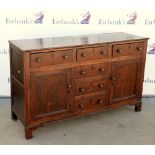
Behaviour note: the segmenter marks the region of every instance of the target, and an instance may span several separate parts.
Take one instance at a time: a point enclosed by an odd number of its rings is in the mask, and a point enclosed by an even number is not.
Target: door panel
[[[140,60],[138,59],[134,60],[129,60],[125,61],[117,62],[112,63],[111,70],[111,102],[120,101],[125,99],[137,97],[139,92],[138,91],[139,81],[138,77],[140,77]]]
[[[71,104],[70,106],[71,100],[71,88],[68,87],[68,85],[71,85],[71,70],[67,69],[63,70],[59,70],[54,72],[49,73],[49,72],[36,73],[32,73],[31,78],[31,92],[32,96],[31,101],[31,114],[32,118],[45,117],[52,115],[59,115],[64,114],[70,112],[71,108]]]

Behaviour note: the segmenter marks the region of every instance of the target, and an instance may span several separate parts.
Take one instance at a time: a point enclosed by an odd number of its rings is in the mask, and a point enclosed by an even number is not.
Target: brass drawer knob
[[[101,51],[101,55],[105,55],[107,53],[105,51]]]
[[[103,84],[99,84],[99,87],[102,88],[105,86]]]
[[[117,49],[117,53],[122,53],[122,49]]]
[[[105,71],[104,68],[100,68],[99,70],[100,72],[104,72]]]
[[[70,84],[68,84],[68,88],[72,88],[72,85]]]
[[[64,55],[63,57],[64,59],[68,59],[70,57],[68,55]]]
[[[36,58],[36,62],[41,62],[41,59],[40,58]]]
[[[84,71],[79,72],[83,75],[85,75],[87,73]]]
[[[85,106],[83,104],[79,104],[79,107],[82,108]]]
[[[82,57],[86,57],[86,54],[84,53],[81,54]]]
[[[83,88],[78,89],[81,91],[79,92],[84,92],[86,90]]]
[[[144,48],[140,47],[137,47],[137,50],[142,50]]]
[[[21,74],[21,71],[19,70],[16,72],[19,74]]]
[[[98,100],[99,105],[100,104],[103,104],[103,100]]]

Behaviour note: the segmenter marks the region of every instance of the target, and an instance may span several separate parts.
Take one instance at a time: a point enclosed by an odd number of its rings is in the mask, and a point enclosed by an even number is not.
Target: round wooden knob
[[[16,72],[19,74],[21,74],[21,71],[19,70]]]
[[[100,72],[104,72],[104,68],[100,68],[99,70]]]
[[[117,79],[115,77],[111,77],[111,80],[114,81]]]
[[[36,62],[41,62],[41,59],[40,58],[36,58]]]
[[[70,57],[68,55],[64,55],[63,57],[64,59],[68,59]]]
[[[87,73],[84,71],[79,72],[83,75],[85,75]]]
[[[99,87],[102,88],[105,86],[103,84],[99,84]]]
[[[137,50],[142,50],[142,47],[137,47]]]
[[[72,85],[70,84],[68,84],[68,88],[72,88]]]
[[[86,54],[84,53],[81,54],[82,57],[86,57]]]
[[[82,108],[85,106],[83,104],[79,104],[79,107]]]
[[[99,105],[100,104],[103,104],[103,100],[98,100]]]
[[[105,51],[101,51],[101,54],[104,55],[107,53]]]
[[[80,88],[80,92],[84,92],[86,90],[84,88]]]
[[[122,49],[117,49],[117,53],[122,53]]]

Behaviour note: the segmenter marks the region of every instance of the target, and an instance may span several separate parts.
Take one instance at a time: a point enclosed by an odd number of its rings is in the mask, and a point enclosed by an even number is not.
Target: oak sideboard
[[[107,110],[117,108],[121,106],[131,105],[135,106],[135,111],[137,112],[141,110],[142,102],[141,102],[144,72],[147,44],[148,38],[138,36],[121,32],[109,33],[74,36],[46,38],[14,40],[9,41],[10,54],[11,82],[11,116],[14,121],[18,119],[23,123],[25,130],[25,135],[26,139],[32,138],[32,133],[34,129],[46,123],[82,116]]]

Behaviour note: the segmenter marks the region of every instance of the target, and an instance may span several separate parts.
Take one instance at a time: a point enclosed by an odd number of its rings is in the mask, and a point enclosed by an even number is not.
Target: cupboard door
[[[110,98],[111,96],[110,103],[128,99],[137,97],[141,94],[139,94],[139,89],[138,89],[140,84],[141,78],[140,80],[141,70],[141,61],[138,59],[134,59],[136,60],[129,60],[117,62],[113,62],[111,68],[111,91]]]
[[[72,97],[71,91],[72,93],[71,70],[69,69],[65,69],[63,70],[59,70],[51,72],[43,72],[39,73],[39,72],[31,74],[31,116],[34,120],[35,119],[42,117],[46,117],[56,115],[63,115],[70,112],[71,110],[71,95]]]

